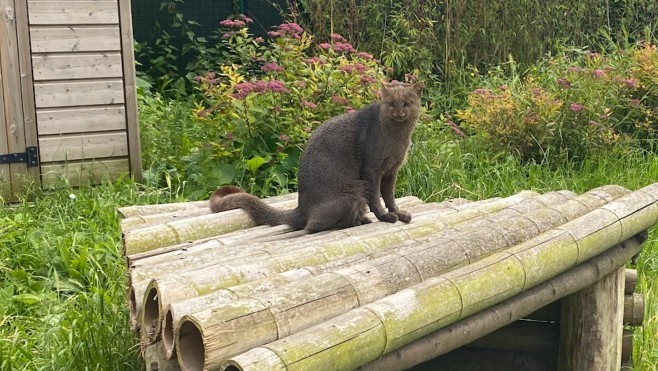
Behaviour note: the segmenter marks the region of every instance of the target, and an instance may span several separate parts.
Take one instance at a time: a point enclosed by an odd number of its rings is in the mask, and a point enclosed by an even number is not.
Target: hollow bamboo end
[[[243,368],[241,367],[235,362],[231,360],[228,360],[225,365],[224,364],[221,370],[224,371],[243,371]]]
[[[156,287],[149,285],[146,292],[144,301],[142,305],[142,321],[141,325],[142,329],[142,338],[146,343],[151,344],[159,340],[161,329],[161,318],[160,313],[161,309],[160,306],[159,293]]]
[[[187,371],[203,370],[206,356],[206,351],[203,339],[203,335],[201,329],[192,321],[183,316],[183,318],[180,323],[179,330],[176,336],[176,349],[178,350],[177,355],[181,369]]]
[[[176,357],[175,348],[175,333],[173,315],[171,307],[169,307],[166,312],[164,318],[162,326],[162,331],[161,336],[164,349],[164,353],[165,359],[169,360]]]

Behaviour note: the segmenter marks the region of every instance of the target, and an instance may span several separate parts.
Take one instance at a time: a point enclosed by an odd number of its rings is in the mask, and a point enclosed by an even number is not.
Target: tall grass
[[[176,197],[169,193],[141,189],[130,181],[120,180],[114,183],[75,189],[65,186],[55,191],[45,193],[35,189],[30,195],[31,201],[26,200],[16,205],[0,206],[0,370],[131,370],[143,368],[135,335],[129,330],[126,291],[126,266],[123,259],[116,209],[120,206],[138,203],[154,203],[171,200]]]

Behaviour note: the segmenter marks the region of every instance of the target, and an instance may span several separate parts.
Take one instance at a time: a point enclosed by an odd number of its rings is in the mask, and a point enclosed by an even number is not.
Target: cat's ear
[[[424,89],[425,85],[423,82],[415,82],[411,87],[411,88],[418,97],[421,97],[422,93]]]
[[[382,81],[381,86],[381,95],[384,96],[389,92],[391,86],[392,85],[386,82]]]

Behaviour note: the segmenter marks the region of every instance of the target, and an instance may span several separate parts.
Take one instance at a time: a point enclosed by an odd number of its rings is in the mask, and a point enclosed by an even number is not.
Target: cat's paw
[[[394,223],[398,221],[398,216],[396,213],[392,212],[389,212],[378,216],[377,217],[380,221],[392,223]]]
[[[360,217],[359,221],[362,225],[364,224],[368,224],[372,223],[371,219],[365,216],[361,216],[363,217]]]
[[[412,217],[410,213],[406,211],[400,210],[399,209],[396,213],[398,217],[399,220],[405,223],[409,223],[411,221]]]

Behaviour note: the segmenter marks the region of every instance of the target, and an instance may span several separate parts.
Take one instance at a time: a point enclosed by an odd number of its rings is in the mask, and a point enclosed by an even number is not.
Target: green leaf
[[[33,305],[37,304],[41,302],[41,298],[39,296],[32,294],[19,294],[13,296],[13,300],[22,302],[28,305]]]
[[[227,163],[223,163],[218,166],[217,173],[219,174],[217,178],[218,178],[219,184],[217,185],[221,185],[230,184],[235,178],[235,167],[232,165]]]
[[[264,164],[268,161],[260,156],[256,156],[246,162],[246,167],[248,171],[254,172]]]

